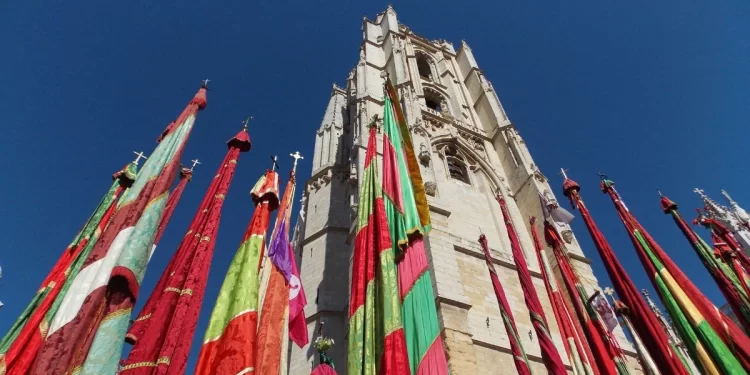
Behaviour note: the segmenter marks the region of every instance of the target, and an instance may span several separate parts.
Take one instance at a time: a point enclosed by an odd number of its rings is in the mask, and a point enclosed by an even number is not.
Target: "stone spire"
[[[347,108],[347,100],[345,91],[334,83],[328,104],[319,128],[317,132],[315,147],[315,158],[313,162],[313,173],[325,167],[329,167],[334,165],[341,160],[340,154],[341,138],[345,124],[348,121],[346,112]]]
[[[722,188],[721,192],[723,196],[729,204],[733,213],[738,220],[744,224],[750,223],[750,215],[741,207],[740,207],[738,203],[732,199],[730,195],[724,190]]]
[[[750,225],[746,219],[749,219],[747,212],[737,205],[725,191],[721,192],[733,207],[731,209],[722,205],[705,195],[703,189],[694,189],[704,202],[706,214],[720,222],[728,228],[739,242],[746,253],[750,254]]]
[[[708,214],[730,226],[733,228],[735,227],[735,223],[731,222],[731,214],[730,210],[726,207],[720,204],[706,195],[704,189],[695,188],[693,191],[698,194],[702,201]]]

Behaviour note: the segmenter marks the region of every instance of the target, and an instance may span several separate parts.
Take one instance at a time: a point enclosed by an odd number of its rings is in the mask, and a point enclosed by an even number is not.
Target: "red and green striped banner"
[[[705,374],[748,374],[741,361],[731,349],[742,350],[742,347],[730,348],[717,329],[727,329],[736,328],[733,323],[718,316],[724,326],[720,327],[711,324],[712,315],[720,312],[708,300],[676,266],[667,255],[636,220],[623,203],[611,180],[602,179],[602,190],[610,196],[619,215],[646,271],[693,358]],[[747,341],[746,335],[743,341]]]
[[[745,253],[743,248],[729,230],[717,219],[700,214],[698,218],[694,220],[694,223],[702,225],[711,231],[712,239],[714,246],[715,254],[729,264],[739,280],[741,288],[745,290],[745,294],[750,296],[750,257]]]
[[[352,265],[351,287],[349,313],[348,352],[348,374],[366,375],[385,374],[405,375],[410,373],[404,330],[402,326],[395,266],[394,252],[389,235],[382,189],[378,182],[376,153],[377,141],[376,131],[373,126],[370,131],[359,199],[357,227]]]
[[[386,90],[383,120],[383,188],[384,202],[393,249],[398,256],[398,276],[399,290],[402,303],[401,309],[408,348],[410,368],[413,374],[423,374],[438,375],[447,374],[448,368],[440,332],[431,277],[429,273],[423,238],[429,228],[429,211],[426,224],[420,207],[424,203],[417,199],[420,195],[417,185],[421,186],[421,175],[417,184],[411,179],[419,174],[418,166],[416,172],[409,166],[411,142],[403,136],[409,133],[397,120],[396,112],[400,111],[397,99],[391,96],[396,91]]]
[[[261,278],[259,298],[260,310],[257,338],[255,371],[259,374],[278,374],[283,373],[286,365],[288,339],[286,330],[288,326],[289,302],[289,282],[291,278],[287,281],[285,271],[291,271],[288,257],[283,257],[283,254],[288,254],[289,242],[289,225],[295,190],[295,177],[292,171],[285,188],[271,236],[268,248],[268,256],[263,260],[264,264]]]
[[[660,203],[663,211],[671,216],[696,253],[703,264],[712,276],[717,285],[746,331],[750,332],[750,300],[744,287],[743,282],[739,280],[742,275],[737,275],[731,264],[727,264],[721,257],[716,257],[710,246],[698,236],[678,212],[678,206],[667,197],[661,196]]]
[[[256,206],[253,215],[223,282],[207,327],[194,374],[205,375],[231,375],[252,373],[255,367],[256,357],[258,315],[259,271],[258,266],[265,250],[265,237],[269,224],[271,212],[279,207],[278,188],[278,175],[272,171],[268,171],[259,180],[251,191],[251,196]]]
[[[137,165],[130,163],[113,175],[114,182],[109,189],[83,227],[63,253],[44,281],[41,287],[29,304],[0,342],[0,374],[26,373],[35,357],[29,353],[36,353],[44,342],[49,325],[49,316],[54,316],[60,304],[58,301],[62,299],[69,286],[68,280],[75,278],[83,263],[105,228],[116,208],[118,196],[132,184],[136,177]]]
[[[162,374],[171,375],[184,374],[205,291],[210,266],[220,222],[221,211],[235,172],[240,153],[250,150],[250,139],[245,131],[241,131],[228,142],[229,148],[203,198],[185,236],[183,238],[138,317],[129,329],[127,337],[135,343],[123,365],[120,375],[151,375]],[[181,183],[186,182],[187,171],[184,167],[181,176]]]
[[[688,375],[688,371],[669,343],[669,336],[662,330],[658,320],[641,296],[638,289],[635,285],[607,240],[599,229],[597,225],[583,201],[580,194],[580,188],[576,182],[566,178],[564,184],[565,188],[564,193],[570,200],[573,207],[578,209],[589,233],[616,292],[630,310],[629,318],[634,322],[633,327],[642,340],[644,345],[653,356],[660,371],[664,373]]]
[[[546,317],[531,277],[520,242],[508,210],[506,202],[502,196],[498,195],[497,200],[500,205],[509,240],[516,269],[524,296],[525,303],[529,311],[530,318],[539,342],[542,357],[549,374],[554,375],[566,375],[567,371],[564,366],[561,358],[553,342],[548,329]],[[485,255],[490,255],[487,251]]]
[[[527,356],[519,337],[518,332],[513,315],[503,288],[497,275],[485,235],[481,234],[478,240],[483,250],[491,281],[496,298],[497,299],[501,317],[508,336],[512,355],[516,370],[519,375],[531,375],[530,367]]]
[[[564,346],[570,363],[574,369],[574,374],[579,375],[592,375],[597,374],[592,367],[589,360],[590,352],[588,345],[584,340],[582,334],[578,332],[573,323],[572,318],[564,298],[546,258],[536,227],[536,218],[532,216],[530,219],[530,226],[540,270],[545,286],[556,320],[562,336]]]
[[[163,138],[144,165],[132,186],[123,197],[104,233],[86,260],[83,268],[74,281],[61,306],[50,325],[50,334],[44,347],[38,354],[33,374],[65,373],[98,374],[114,373],[117,369],[120,355],[132,308],[138,296],[141,282],[145,273],[155,237],[169,194],[169,189],[179,171],[179,160],[193,127],[198,111],[206,107],[206,87],[204,83],[179,116],[174,126]]]
[[[575,270],[570,263],[567,255],[564,251],[561,239],[557,231],[549,222],[545,221],[544,225],[546,242],[552,248],[566,289],[590,348],[592,361],[597,366],[599,375],[623,375],[629,373],[622,357],[619,349],[615,347],[610,339],[609,334],[604,328],[602,323],[598,321],[599,317],[590,304],[585,303],[589,297]]]

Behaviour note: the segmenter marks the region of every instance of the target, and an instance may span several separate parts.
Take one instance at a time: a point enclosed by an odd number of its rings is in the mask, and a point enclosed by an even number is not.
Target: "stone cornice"
[[[443,296],[438,295],[435,299],[436,304],[442,303],[460,308],[462,309],[469,310],[472,306],[470,303]]]
[[[349,171],[340,166],[333,165],[329,165],[322,167],[313,174],[307,181],[305,185],[305,190],[308,194],[311,190],[317,191],[322,187],[326,186],[335,178],[345,182],[349,177]]]
[[[515,124],[508,120],[507,120],[502,123],[503,124],[498,124],[498,128],[497,126],[488,136],[489,139],[494,143],[497,138],[497,137],[501,135],[503,131],[510,128],[515,129]]]
[[[472,334],[472,343],[476,345],[508,354],[512,355],[511,348],[499,345],[492,343],[476,338]],[[527,358],[532,361],[543,364],[544,362],[541,356],[534,355],[529,353],[526,353]],[[568,364],[564,365],[566,369],[571,371],[573,370],[572,365]],[[518,334],[521,335],[520,331]]]
[[[492,257],[493,263],[515,271],[517,267],[510,254],[500,252],[500,251],[490,248],[490,252]],[[480,259],[484,260],[484,252],[476,249],[472,249],[454,244],[454,250],[461,253]],[[542,278],[541,273],[535,269],[529,268],[528,270],[530,274],[534,277],[538,278]],[[503,258],[498,257],[493,253],[497,253],[502,254]]]
[[[379,105],[382,106],[384,105],[384,98],[378,98],[373,96],[369,94],[367,94],[362,96],[354,98],[355,103],[357,101],[369,101]]]
[[[452,117],[447,117],[423,105],[419,105],[424,119],[454,126],[458,130],[479,138],[483,140],[491,140],[483,130],[470,124],[451,116]]]
[[[328,310],[319,310],[306,317],[306,322],[308,323],[313,322],[317,320],[323,316],[331,316],[347,318],[347,314],[345,310],[344,311]]]
[[[330,226],[327,225],[317,231],[308,235],[302,240],[300,245],[304,247],[306,245],[329,232],[348,232],[349,228]],[[304,229],[307,230],[307,227]]]

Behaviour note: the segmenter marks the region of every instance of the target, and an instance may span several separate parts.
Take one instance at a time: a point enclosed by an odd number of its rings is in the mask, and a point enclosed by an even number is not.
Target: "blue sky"
[[[2,129],[0,166],[5,182],[0,188],[0,236],[3,240],[0,257],[5,276],[0,282],[0,334],[4,334],[110,184],[110,175],[133,157],[132,150],[151,152],[162,129],[180,112],[205,77],[212,80],[207,109],[201,113],[183,158],[202,160],[147,271],[143,292],[151,290],[182,236],[225,151],[225,141],[235,134],[246,115],[255,115],[250,131],[255,148],[242,156],[225,205],[209,281],[189,365],[191,370],[217,291],[253,210],[247,191],[269,164],[269,154],[280,154],[282,171],[291,167],[289,153],[297,150],[309,157],[300,164],[299,181],[308,178],[314,140],[333,82],[341,84],[357,60],[362,16],[372,18],[388,4],[322,1],[294,2],[209,2],[179,1],[102,3],[92,2],[5,2],[0,13],[0,43],[3,47],[0,107]],[[537,163],[559,191],[558,169],[564,166],[579,184],[593,215],[638,286],[651,288],[608,198],[599,192],[597,171],[607,172],[630,208],[696,284],[717,303],[723,303],[719,293],[671,219],[660,212],[656,186],[682,206],[685,217],[701,204],[691,189],[701,187],[719,199],[719,189],[726,188],[736,200],[750,209],[747,145],[750,134],[747,124],[750,113],[750,5],[741,0],[708,3],[695,1],[559,2],[428,2],[393,2],[400,21],[425,37],[469,42],[481,68],[493,83],[510,117],[526,140]],[[605,272],[580,219],[573,226],[603,285],[608,285]]]

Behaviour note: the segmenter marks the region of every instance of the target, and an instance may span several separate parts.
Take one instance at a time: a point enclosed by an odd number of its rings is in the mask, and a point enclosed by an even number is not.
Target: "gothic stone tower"
[[[312,175],[307,183],[303,205],[307,218],[298,260],[309,303],[305,311],[311,340],[316,338],[320,324],[324,322],[324,336],[334,337],[336,344],[329,354],[335,359],[338,374],[346,374],[346,341],[350,265],[358,197],[367,139],[367,126],[375,115],[383,112],[383,76],[386,71],[396,84],[418,152],[429,201],[433,228],[426,242],[441,328],[452,375],[509,374],[514,369],[508,342],[478,240],[481,230],[487,236],[497,269],[515,316],[522,341],[536,374],[546,374],[511,256],[510,244],[495,195],[499,188],[508,198],[508,205],[555,340],[560,352],[564,350],[536,260],[528,220],[531,215],[541,218],[539,194],[554,200],[553,188],[535,164],[524,141],[507,116],[493,87],[480,70],[469,46],[463,41],[458,51],[446,40],[429,41],[399,23],[395,11],[390,7],[373,21],[365,18],[362,25],[363,38],[356,67],[349,73],[344,89],[334,85],[321,125],[316,135]],[[566,225],[560,228],[582,280],[591,291],[600,287],[571,229]],[[308,374],[317,362],[315,350],[309,346],[301,350],[292,344],[288,374]],[[629,357],[634,358],[634,352],[618,327],[616,334]],[[641,367],[632,359],[633,369]]]

